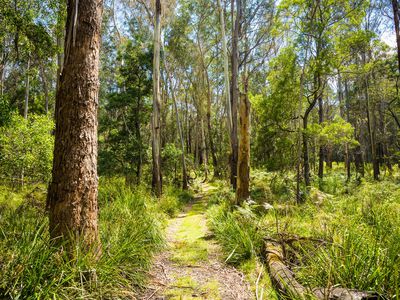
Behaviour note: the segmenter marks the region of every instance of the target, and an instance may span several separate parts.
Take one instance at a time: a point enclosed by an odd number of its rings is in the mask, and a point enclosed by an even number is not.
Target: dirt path
[[[213,239],[207,227],[205,214],[206,208],[205,199],[208,193],[208,187],[203,187],[203,191],[195,197],[195,201],[186,208],[185,212],[170,221],[167,230],[168,249],[156,257],[153,268],[150,273],[150,280],[148,288],[140,299],[156,300],[167,299],[221,299],[225,300],[254,299],[250,290],[250,286],[241,273],[224,263],[220,248]]]

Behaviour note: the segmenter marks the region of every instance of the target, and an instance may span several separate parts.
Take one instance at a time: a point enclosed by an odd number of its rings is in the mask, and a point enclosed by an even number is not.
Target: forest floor
[[[155,300],[168,299],[222,299],[226,300],[233,299],[253,299],[250,285],[245,278],[244,274],[232,267],[225,264],[221,249],[214,239],[212,234],[207,227],[206,212],[208,196],[216,189],[208,184],[202,184],[192,203],[188,204],[184,211],[176,217],[171,219],[166,230],[166,235],[168,244],[166,250],[155,257],[153,267],[150,272],[149,284],[141,299]]]

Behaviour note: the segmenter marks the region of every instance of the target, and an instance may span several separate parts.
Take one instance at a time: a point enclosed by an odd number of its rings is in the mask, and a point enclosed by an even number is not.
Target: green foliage
[[[2,127],[8,124],[11,120],[12,114],[12,110],[10,106],[9,99],[6,99],[8,98],[4,96],[0,96],[0,127]]]
[[[398,254],[400,250],[400,236],[399,223],[400,205],[399,201],[400,195],[397,185],[391,182],[382,182],[378,183],[365,183],[359,188],[352,191],[350,195],[343,195],[333,199],[331,205],[324,207],[325,215],[329,213],[331,220],[328,224],[324,234],[334,241],[316,249],[314,245],[306,245],[301,248],[301,254],[304,258],[297,270],[301,280],[312,286],[328,286],[334,284],[339,284],[345,287],[376,291],[390,299],[397,299],[399,295],[400,271],[399,273],[400,258]],[[315,218],[320,218],[320,212]]]
[[[110,175],[123,175],[127,177],[140,176],[141,168],[142,164],[147,161],[145,137],[148,133],[144,131],[144,126],[148,121],[150,117],[151,103],[149,97],[151,93],[151,82],[152,56],[151,52],[143,48],[142,44],[135,44],[128,40],[121,48],[119,52],[118,59],[120,66],[117,73],[118,87],[118,91],[108,94],[107,101],[101,109],[100,122],[99,153],[99,168],[101,174]]]
[[[168,186],[164,189],[164,193],[159,200],[157,204],[160,210],[165,213],[171,217],[175,216],[179,212],[183,209],[184,206],[193,200],[193,196],[191,192],[187,191],[183,191],[172,186]]]
[[[171,178],[174,173],[175,173],[175,177],[178,170],[177,171],[178,167],[180,173],[180,168],[179,168],[182,157],[182,152],[180,148],[176,147],[176,145],[172,143],[168,143],[163,147],[162,152],[163,171],[167,178]],[[178,178],[173,178],[176,179]]]
[[[133,192],[119,184],[118,180],[102,181],[99,196],[101,200],[100,213],[100,231],[103,248],[101,259],[95,263],[76,249],[78,254],[75,259],[71,260],[64,256],[62,252],[50,246],[47,218],[43,210],[24,203],[18,208],[7,207],[2,210],[0,221],[0,288],[0,297],[9,297],[13,299],[104,299],[132,297],[145,280],[147,271],[151,264],[151,257],[164,243],[161,230],[162,225],[159,221],[163,219],[157,209],[154,200],[144,191]]]
[[[320,124],[313,124],[307,128],[307,135],[310,137],[317,137],[320,145],[330,146],[339,145],[344,145],[346,144],[352,147],[359,145],[359,144],[354,138],[354,127],[349,123],[344,120],[340,117],[336,116],[333,121],[327,121]]]
[[[29,181],[33,181],[46,182],[50,180],[52,163],[54,138],[51,133],[54,128],[54,124],[52,120],[49,116],[43,116],[33,115],[27,120],[17,114],[13,114],[8,125],[0,128],[0,173],[9,180],[18,182],[23,175]]]
[[[250,99],[256,120],[253,124],[256,134],[256,142],[252,149],[255,162],[259,165],[266,165],[269,170],[275,170],[289,166],[293,164],[293,159],[291,159],[292,150],[292,146],[295,141],[295,127],[296,123],[293,122],[294,117],[297,113],[299,94],[299,67],[296,62],[296,53],[294,47],[287,47],[281,51],[279,55],[270,62],[270,71],[267,78],[268,85],[264,95],[251,95]]]

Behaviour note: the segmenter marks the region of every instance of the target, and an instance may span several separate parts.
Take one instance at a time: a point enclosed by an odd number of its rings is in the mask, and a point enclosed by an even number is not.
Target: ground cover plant
[[[9,190],[2,192],[0,227],[0,268],[2,276],[0,278],[0,294],[11,299],[47,299],[51,298],[64,299],[92,299],[122,297],[132,297],[144,286],[147,270],[151,267],[152,256],[165,246],[163,232],[167,217],[164,207],[153,198],[144,188],[133,191],[125,185],[123,180],[102,178],[99,193],[100,215],[100,228],[103,255],[99,261],[95,262],[88,256],[83,255],[77,246],[75,258],[68,257],[56,247],[52,247],[49,236],[47,216],[45,209],[45,196],[43,187],[36,187],[30,192]],[[173,190],[174,195],[180,194]],[[178,205],[174,211],[179,209]]]
[[[285,182],[284,177],[292,175],[260,173],[255,170],[255,179],[254,194],[259,197],[244,206],[232,210],[225,207],[232,200],[228,192],[215,196],[219,200],[213,199],[209,214],[211,227],[224,248],[227,261],[237,265],[256,255],[260,256],[264,255],[262,250],[265,239],[273,239],[285,245],[286,262],[294,272],[297,279],[304,285],[311,288],[339,286],[366,291],[375,291],[389,299],[399,299],[399,234],[400,222],[399,218],[400,196],[396,177],[390,177],[377,183],[368,180],[354,181],[346,183],[346,177],[342,175],[343,171],[338,168],[327,175],[327,180],[323,185],[328,192],[337,191],[333,194],[326,193],[315,188],[312,189],[306,202],[297,206],[294,191],[295,185],[278,187],[276,182]],[[346,186],[339,190],[335,186]],[[262,196],[260,190],[267,190]],[[286,188],[286,195],[281,194]]]

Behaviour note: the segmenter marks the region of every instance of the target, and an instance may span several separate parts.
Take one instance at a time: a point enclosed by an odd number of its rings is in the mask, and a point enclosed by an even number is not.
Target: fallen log
[[[283,262],[283,252],[282,247],[278,243],[272,242],[266,242],[265,245],[266,255],[266,259],[271,279],[280,291],[297,299],[305,299],[305,295],[307,292],[306,288],[301,285],[295,278],[293,273]]]
[[[384,299],[377,294],[378,293],[359,291],[340,287],[322,288],[317,288],[312,290],[308,289],[299,283],[296,279],[293,272],[285,265],[282,246],[276,242],[267,241],[265,244],[265,251],[266,259],[271,279],[280,291],[290,297],[290,299],[311,299],[315,298],[319,300],[373,300]]]

